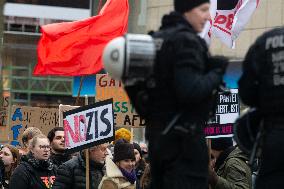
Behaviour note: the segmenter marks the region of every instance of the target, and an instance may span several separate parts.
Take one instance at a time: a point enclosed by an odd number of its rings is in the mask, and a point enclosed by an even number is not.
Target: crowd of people
[[[105,189],[115,189],[119,188],[128,189],[150,189],[151,178],[150,165],[147,159],[147,150],[144,143],[139,144],[131,141],[131,134],[129,130],[121,128],[116,131],[115,141],[111,143],[105,143],[94,146],[76,153],[70,154],[66,153],[64,142],[64,131],[62,127],[56,127],[50,130],[46,137],[39,129],[34,127],[29,127],[23,132],[22,139],[23,148],[14,147],[8,144],[2,146],[0,151],[1,181],[1,187],[5,189],[16,189],[20,188],[27,189],[44,189],[48,188],[59,189],[86,189],[86,153],[89,153],[89,180],[90,188]],[[233,146],[232,138],[224,138],[220,139],[212,139],[211,167],[209,168],[210,178],[207,186],[218,189],[237,188],[236,186],[247,189],[251,188],[251,175],[250,168],[246,165],[247,157],[238,148]]]
[[[157,50],[155,66],[156,73],[152,79],[151,87],[146,90],[148,94],[145,105],[149,107],[143,116],[146,120],[146,136],[149,146],[149,158],[146,154],[145,146],[134,142],[127,129],[121,129],[115,137],[115,141],[97,145],[73,154],[66,153],[64,143],[64,128],[53,128],[46,137],[39,129],[30,127],[25,130],[22,137],[22,149],[9,145],[3,145],[0,152],[1,184],[2,188],[19,189],[72,188],[81,189],[86,188],[87,179],[91,188],[106,189],[208,189],[248,189],[253,188],[252,171],[249,165],[249,154],[244,153],[238,145],[233,146],[233,138],[212,139],[209,151],[203,131],[206,122],[215,110],[215,100],[222,83],[222,79],[229,61],[225,57],[211,56],[204,40],[199,37],[198,33],[202,31],[206,22],[210,20],[210,0],[174,0],[174,12],[163,16],[160,30],[151,34],[154,38],[161,43]],[[283,96],[284,92],[284,70],[282,65],[284,50],[284,33],[283,27],[263,34],[249,50],[243,64],[243,73],[239,82],[239,92],[242,102],[254,108],[258,108],[261,114],[265,132],[265,136],[262,140],[259,174],[256,181],[256,188],[283,188],[284,184],[283,174],[284,160],[281,156],[284,152],[282,136],[284,135],[282,111],[284,104]],[[125,88],[132,102],[136,99],[137,93],[141,92],[139,86]],[[86,174],[86,163],[90,165],[89,174]],[[88,154],[89,162],[85,161]]]

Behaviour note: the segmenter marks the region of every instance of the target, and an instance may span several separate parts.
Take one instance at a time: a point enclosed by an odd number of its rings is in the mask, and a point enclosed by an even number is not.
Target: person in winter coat
[[[51,154],[50,158],[54,164],[58,167],[65,162],[71,159],[71,155],[65,153],[65,143],[64,128],[62,127],[56,127],[52,129],[49,132],[47,136],[50,142],[51,146]]]
[[[7,189],[9,186],[9,182],[12,174],[15,169],[18,165],[20,160],[19,152],[17,148],[11,145],[7,144],[6,144],[1,147],[0,156],[0,171],[1,169],[0,176],[0,182],[1,180],[0,188],[5,189]]]
[[[29,147],[29,153],[26,158],[22,160],[20,164],[14,171],[10,180],[9,189],[48,189],[52,188],[52,186],[56,178],[56,168],[49,158],[50,156],[50,144],[48,139],[45,135],[42,134],[34,136],[32,140]]]
[[[106,173],[101,182],[98,189],[135,189],[136,187],[135,160],[134,149],[133,144],[131,144],[127,142],[116,142],[115,146],[114,147],[114,157],[112,161],[108,156],[106,159]]]
[[[217,138],[215,139],[211,139],[211,143],[212,155],[216,162],[211,165],[213,166],[209,170],[209,182],[212,189],[252,189],[252,173],[250,168],[248,164],[249,159],[247,155],[241,151],[237,146],[233,146],[232,138]]]
[[[147,165],[141,178],[140,183],[140,188],[143,189],[150,189],[151,175],[150,168],[150,164],[147,164]]]
[[[136,184],[136,189],[140,189],[140,186],[141,178],[144,173],[145,168],[147,164],[144,159],[143,156],[141,148],[138,144],[134,142],[133,144],[134,148],[135,162],[135,170],[137,179]]]
[[[86,150],[82,151],[79,155],[64,163],[58,168],[58,172],[57,179],[54,185],[53,189],[86,189],[86,160],[85,156]],[[99,145],[89,148],[89,155],[90,159],[89,163],[90,167],[90,188],[97,189],[101,180],[104,175],[104,171],[105,159],[107,155],[107,149],[108,143],[103,144]]]
[[[261,125],[263,125],[264,132],[260,141],[260,166],[256,181],[256,189],[284,188],[284,157],[284,116],[283,118],[284,110],[284,39],[284,27],[282,26],[266,32],[259,36],[254,43],[249,49],[243,62],[243,72],[238,83],[240,98],[245,105],[258,110],[261,117]],[[259,124],[256,128],[260,128]]]
[[[138,113],[142,115],[146,121],[146,127],[145,136],[149,143],[149,162],[151,165],[152,189],[194,188],[203,189],[207,188],[208,170],[209,158],[203,128],[210,115],[214,110],[215,99],[217,92],[220,87],[228,62],[224,57],[214,57],[210,56],[206,43],[203,39],[199,37],[198,33],[202,31],[206,23],[210,18],[210,0],[174,0],[174,7],[175,11],[163,16],[160,30],[151,34],[156,44],[156,55],[153,76],[148,80],[149,82],[142,86],[126,86],[125,88]],[[140,87],[150,86],[140,93]],[[138,101],[139,94],[143,97]]]

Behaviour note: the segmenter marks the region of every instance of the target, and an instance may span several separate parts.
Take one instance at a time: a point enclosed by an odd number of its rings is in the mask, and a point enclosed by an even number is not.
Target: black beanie
[[[116,162],[120,161],[121,160],[131,159],[135,160],[134,149],[134,148],[133,144],[120,142],[118,143],[116,143],[114,147],[114,154],[113,161]]]
[[[210,1],[208,0],[174,0],[174,10],[178,12],[183,13],[196,7],[204,3],[210,3]]]
[[[222,138],[215,138],[211,139],[211,149],[219,151],[223,151],[232,146],[233,146],[233,141],[231,137],[226,137]]]
[[[141,158],[143,154],[142,153],[141,146],[140,148],[139,144],[135,143],[133,143],[134,149],[138,150],[138,153],[139,151]]]

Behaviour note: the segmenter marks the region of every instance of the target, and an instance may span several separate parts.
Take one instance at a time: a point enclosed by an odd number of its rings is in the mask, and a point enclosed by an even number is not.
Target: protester
[[[20,155],[25,157],[25,155],[27,155],[29,151],[29,144],[33,137],[37,135],[42,134],[42,133],[38,128],[34,127],[28,127],[28,129],[27,127],[23,133],[22,138],[22,144],[23,146],[20,150],[19,148]]]
[[[252,189],[252,175],[251,170],[248,164],[249,159],[247,155],[241,151],[237,146],[233,146],[232,138],[228,137],[229,138],[221,138],[211,139],[211,145],[213,160],[216,163],[212,163],[209,172],[209,183],[212,189]]]
[[[13,172],[18,165],[20,160],[19,152],[17,148],[11,145],[7,144],[1,147],[0,156],[0,182],[1,180],[0,188],[5,189],[6,189],[10,186],[9,185],[10,178]]]
[[[48,138],[42,134],[34,136],[29,145],[29,153],[27,154],[27,158],[22,160],[20,164],[14,171],[11,178],[9,188],[12,189],[42,189],[51,188],[56,178],[56,168],[53,164],[49,158],[50,156],[50,144]]]
[[[71,159],[71,157],[70,155],[65,153],[65,147],[64,132],[64,128],[62,127],[56,127],[52,129],[51,129],[47,136],[50,142],[51,146],[51,154],[50,158],[54,164],[58,167],[65,162]]]
[[[148,162],[149,164],[148,153],[148,148],[146,143],[141,142],[140,145],[142,152],[142,156],[147,164]]]
[[[260,168],[256,182],[256,189],[275,188],[284,188],[284,181],[283,177],[284,173],[284,139],[284,119],[283,115],[284,111],[284,101],[283,97],[284,91],[284,71],[283,62],[284,58],[283,53],[284,47],[283,43],[284,33],[284,28],[281,27],[267,32],[257,38],[256,42],[251,46],[247,54],[243,63],[243,73],[238,83],[239,87],[239,94],[242,101],[245,105],[258,109],[262,118],[261,124],[264,125],[264,136],[261,141],[261,159]],[[260,125],[256,127],[260,129]]]
[[[144,173],[145,167],[146,167],[146,163],[143,157],[142,150],[139,145],[140,144],[134,143],[133,144],[134,148],[135,162],[135,169],[137,181],[136,182],[136,189],[140,189],[140,184],[141,178]]]
[[[114,157],[112,161],[109,157],[106,160],[106,173],[101,182],[99,186],[99,189],[115,189],[119,188],[124,189],[135,189],[136,187],[135,160],[134,149],[133,145],[127,142],[128,141],[119,140],[121,141],[117,141],[114,147]]]
[[[198,33],[202,31],[207,21],[211,20],[209,11],[210,5],[209,0],[174,0],[174,11],[167,15],[163,16],[160,29],[152,34],[153,38],[156,43],[156,56],[154,72],[146,84],[142,86],[124,86],[132,102],[136,102],[138,108],[142,106],[141,111],[146,120],[146,138],[149,142],[149,158],[151,166],[152,186],[153,189],[194,188],[207,188],[208,170],[209,158],[203,130],[205,123],[214,111],[215,97],[222,82],[222,78],[228,64],[228,60],[223,57],[210,57],[207,46],[204,40],[199,37]],[[142,91],[144,95],[140,103],[136,100],[141,91],[140,87],[148,86],[149,83],[149,87]]]
[[[59,167],[58,172],[57,179],[54,185],[53,189],[86,189],[86,160],[85,156],[86,150],[84,150],[76,157],[74,157],[70,160],[64,163]],[[90,161],[89,159],[90,173],[90,188],[98,188],[100,182],[104,175],[104,171],[105,159],[107,155],[107,149],[108,143],[103,144],[99,145],[89,148],[89,155]]]
[[[151,175],[150,168],[150,164],[147,164],[143,174],[140,181],[140,188],[143,189],[150,189]]]

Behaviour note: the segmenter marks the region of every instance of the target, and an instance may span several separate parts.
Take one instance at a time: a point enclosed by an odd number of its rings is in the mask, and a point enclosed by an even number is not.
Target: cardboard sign
[[[65,144],[66,150],[70,153],[84,149],[96,145],[110,141],[114,141],[114,129],[113,102],[112,98],[107,100],[98,102],[94,104],[82,107],[65,112],[63,112],[63,121],[65,137]]]
[[[145,121],[145,120],[140,117],[135,111],[134,108],[130,102],[130,101],[127,94],[124,90],[123,85],[121,81],[117,81],[111,78],[106,74],[97,74],[96,77],[96,98],[99,102],[99,100],[103,100],[111,98],[113,98],[114,106],[114,112],[115,126],[124,127],[130,127],[128,126],[135,127],[146,126]]]
[[[240,108],[239,109],[239,104],[238,89],[231,89],[231,94],[229,95],[223,94],[219,94],[217,100],[217,104],[215,117],[209,121],[207,125],[204,130],[207,139],[208,138],[230,137],[233,136],[233,124],[239,116]]]
[[[21,106],[17,106],[13,105],[12,107],[11,116],[9,122],[9,140],[12,145],[16,146],[20,145],[20,144],[19,140],[22,138],[22,134],[27,127],[35,127],[39,128],[42,132],[43,134],[47,135],[50,130],[55,127],[58,127],[58,109],[56,108],[45,108],[35,107]]]

